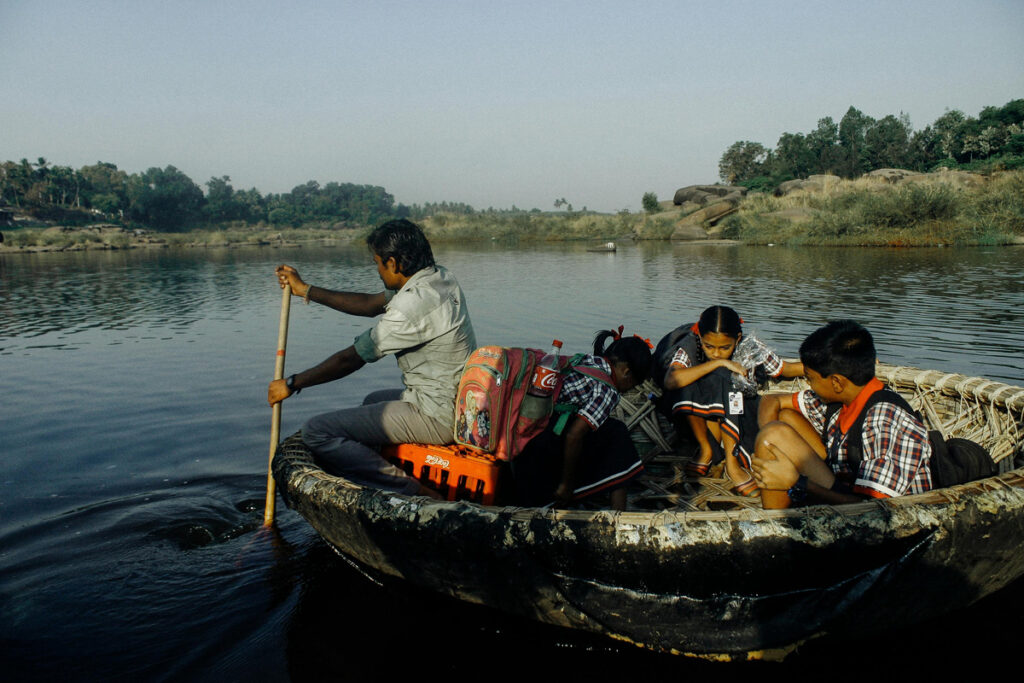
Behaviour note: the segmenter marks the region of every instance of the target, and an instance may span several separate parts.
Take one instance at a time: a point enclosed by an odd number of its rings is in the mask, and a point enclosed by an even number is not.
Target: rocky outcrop
[[[680,223],[673,232],[670,239],[676,241],[684,241],[707,240],[709,237],[708,233],[700,224],[690,223]]]
[[[703,208],[685,216],[680,220],[671,236],[671,240],[683,240],[706,239],[713,233],[719,232],[713,228],[721,219],[737,210],[741,201],[742,197],[739,193],[731,193],[720,197],[714,202]]]
[[[812,175],[805,179],[798,179],[782,182],[775,191],[775,196],[784,196],[796,191],[817,192],[823,191],[837,184],[840,180],[839,176],[822,174],[820,175]]]
[[[943,168],[926,174],[914,174],[904,177],[900,182],[909,183],[938,182],[959,188],[972,188],[982,186],[985,182],[985,177],[976,173],[965,171]]]
[[[677,189],[672,202],[678,206],[688,202],[692,202],[702,206],[726,197],[739,199],[746,195],[748,188],[740,186],[706,185],[694,185]]]
[[[891,184],[897,184],[909,178],[916,176],[923,176],[924,174],[904,169],[886,168],[874,170],[865,174],[865,178],[877,180]]]

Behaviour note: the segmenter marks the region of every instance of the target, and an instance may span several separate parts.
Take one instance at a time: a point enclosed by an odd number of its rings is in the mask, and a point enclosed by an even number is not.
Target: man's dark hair
[[[843,376],[859,387],[866,384],[875,376],[876,350],[870,332],[854,320],[838,320],[830,322],[807,337],[800,347],[800,357],[805,367],[813,370],[824,377],[835,374]]]
[[[429,243],[419,226],[405,219],[399,219],[386,222],[373,230],[366,239],[369,248],[384,261],[394,257],[400,274],[410,276],[424,268],[435,266],[434,257]]]

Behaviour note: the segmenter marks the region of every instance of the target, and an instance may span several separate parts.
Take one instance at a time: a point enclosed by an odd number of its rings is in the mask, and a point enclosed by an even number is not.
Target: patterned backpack
[[[454,442],[490,454],[499,460],[510,460],[517,456],[529,441],[543,431],[556,408],[557,399],[566,373],[570,371],[582,372],[610,385],[612,381],[610,376],[594,368],[575,366],[582,354],[570,358],[559,357],[561,375],[550,399],[524,402],[536,366],[546,353],[538,349],[510,348],[487,346],[476,350],[467,361],[456,396]]]

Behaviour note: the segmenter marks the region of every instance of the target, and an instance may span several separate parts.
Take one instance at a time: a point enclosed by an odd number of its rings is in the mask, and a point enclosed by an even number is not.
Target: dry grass
[[[931,174],[898,184],[890,184],[871,178],[840,182],[826,192],[797,192],[784,197],[757,195],[744,202],[736,215],[726,221],[726,236],[753,243],[910,246],[944,245],[1005,244],[1024,234],[1024,172],[1012,171],[994,175],[989,179],[961,174]]]

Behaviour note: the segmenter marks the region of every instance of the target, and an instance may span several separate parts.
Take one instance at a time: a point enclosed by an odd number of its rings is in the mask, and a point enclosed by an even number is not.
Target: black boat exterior
[[[972,603],[1024,574],[1024,470],[1014,470],[986,480],[917,495],[839,506],[820,506],[778,511],[752,509],[706,512],[594,512],[488,507],[462,502],[442,502],[363,488],[322,471],[296,434],[283,442],[273,462],[273,472],[287,504],[304,517],[330,545],[369,568],[457,598],[549,623],[608,635],[656,650],[724,658],[778,658],[801,642],[821,634],[863,633],[917,621]]]

